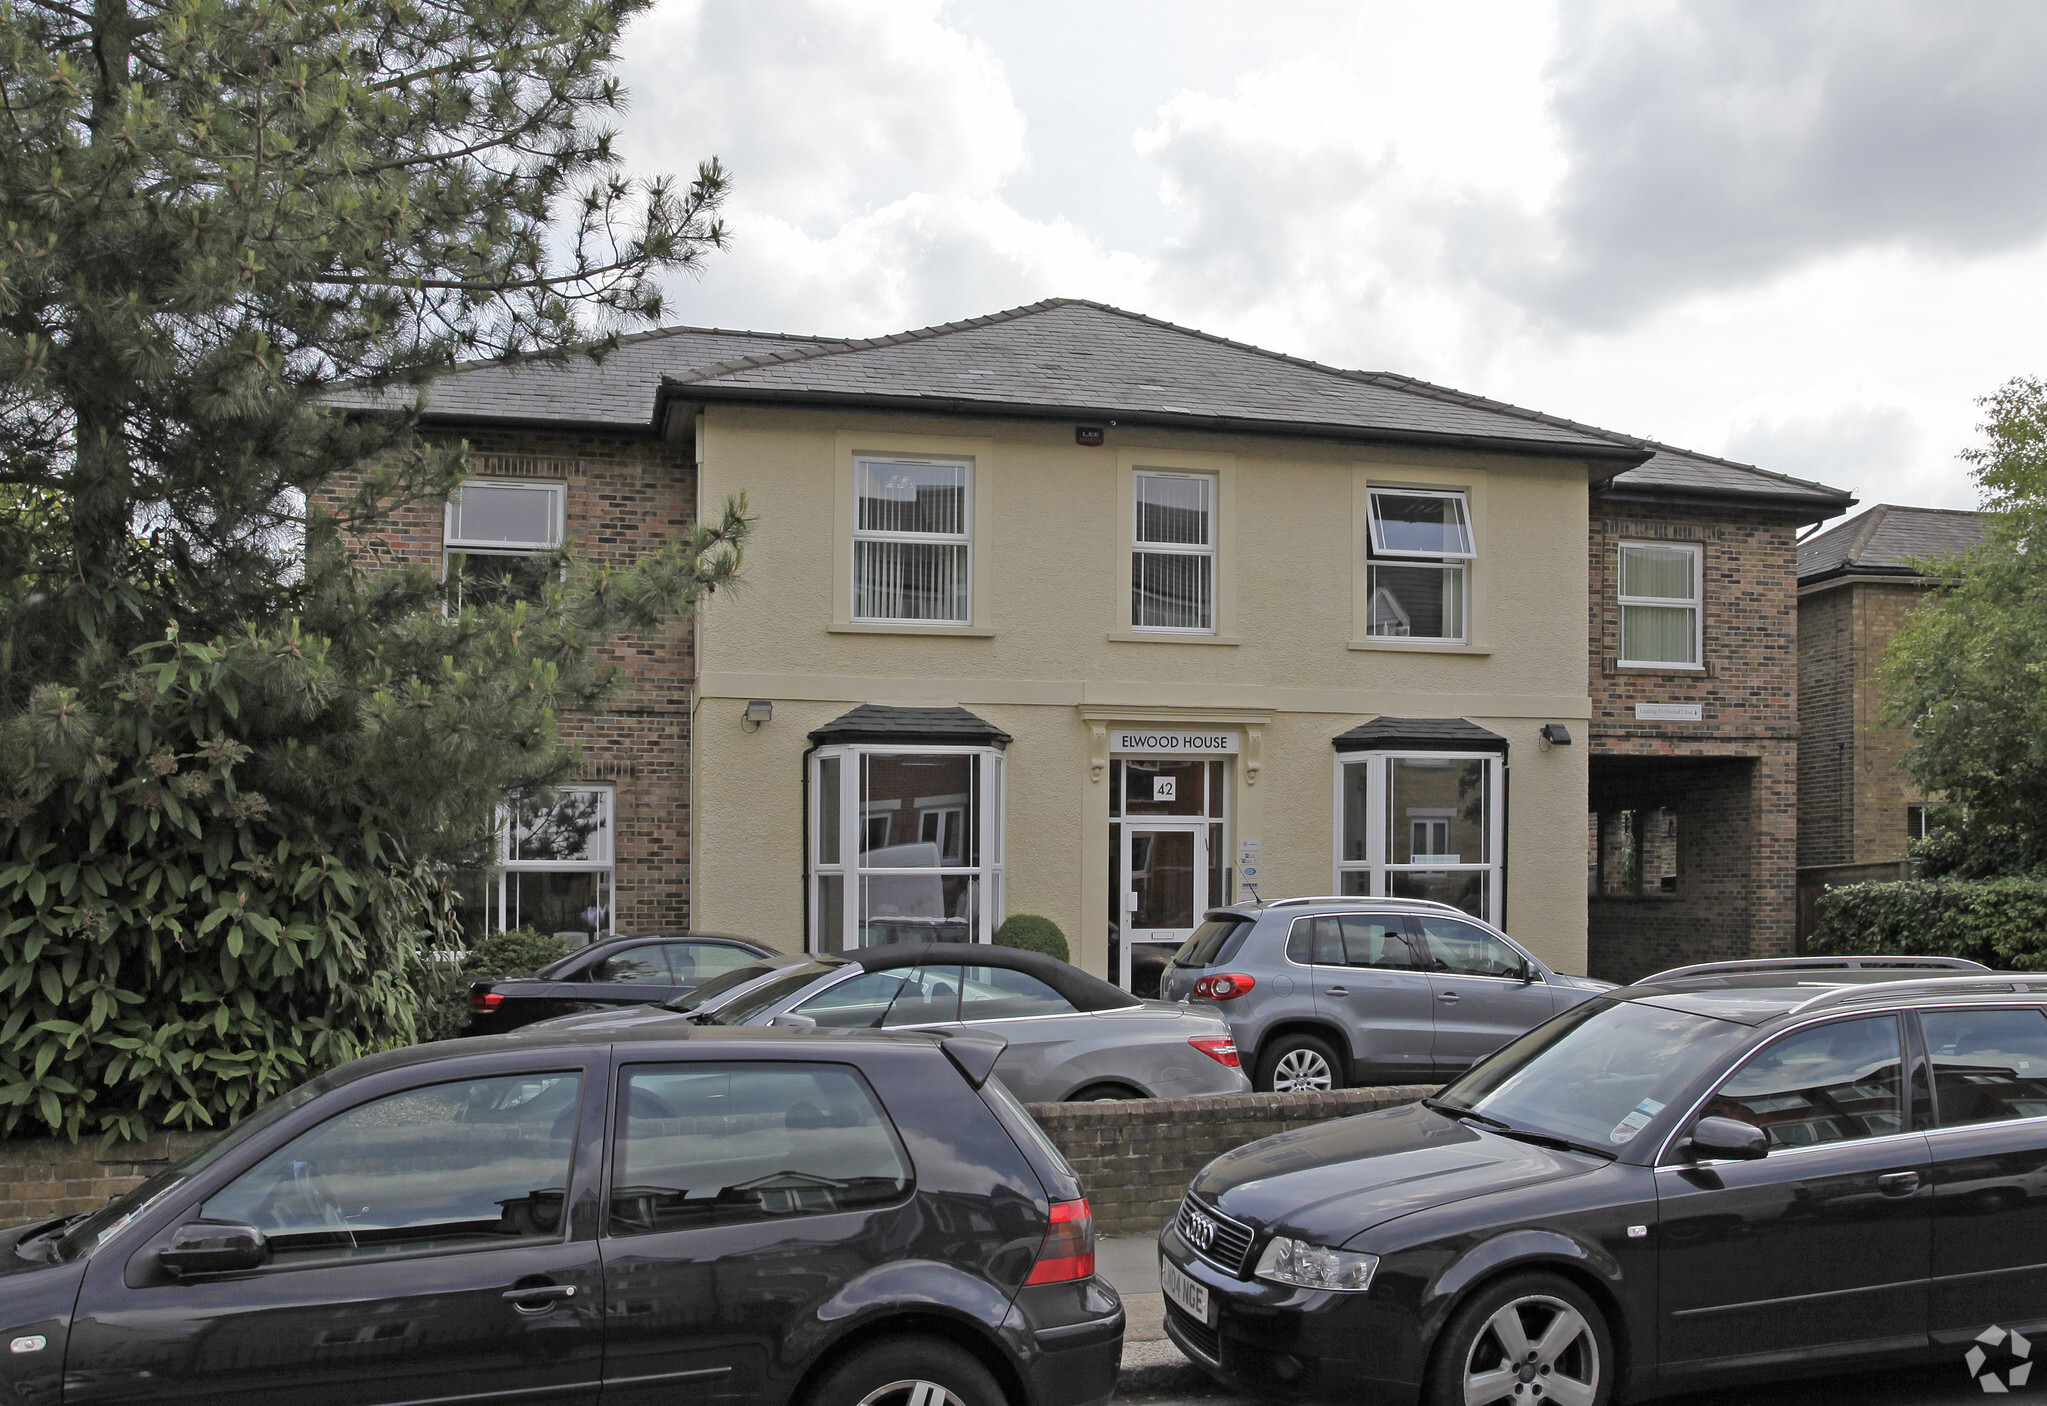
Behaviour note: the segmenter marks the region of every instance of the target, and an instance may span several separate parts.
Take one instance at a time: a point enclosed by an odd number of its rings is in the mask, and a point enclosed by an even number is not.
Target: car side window
[[[1340,918],[1333,916],[1299,918],[1295,920],[1289,934],[1287,950],[1289,958],[1296,963],[1306,965],[1343,965],[1345,961]]]
[[[916,1026],[957,1020],[962,979],[961,968],[953,966],[913,967],[893,974],[901,978],[902,984],[883,1018],[883,1027]]]
[[[960,995],[959,1020],[966,1021],[1012,1019],[1036,1016],[1076,1014],[1076,1009],[1069,1001],[1040,979],[1020,971],[988,967],[966,967]]]
[[[589,969],[583,980],[595,983],[637,984],[670,984],[672,980],[665,949],[662,945],[644,945],[627,949],[602,959]]]
[[[905,984],[909,969],[862,973],[838,983],[792,1008],[792,1012],[812,1018],[819,1026],[837,1028],[879,1028],[892,1003]]]
[[[608,1218],[609,1235],[626,1236],[819,1215],[886,1205],[901,1199],[912,1187],[912,1168],[891,1124],[865,1079],[851,1067],[823,1064],[730,1063],[630,1066],[620,1073],[619,1096],[625,1116],[617,1119]]]
[[[1416,966],[1409,949],[1402,919],[1395,917],[1347,915],[1340,919],[1345,963],[1350,966],[1389,969],[1411,969]]]
[[[552,1072],[437,1084],[386,1096],[341,1113],[274,1152],[211,1197],[200,1210],[202,1219],[260,1228],[270,1242],[272,1263],[358,1258],[559,1238],[574,1146],[581,1076],[574,1072]]]
[[[2037,1009],[1930,1010],[1921,1015],[1937,1093],[1940,1125],[1953,1126],[2047,1116],[2047,1013]]]
[[[671,943],[664,946],[674,980],[685,983],[696,983],[759,960],[745,949],[717,943]]]
[[[1902,1131],[1900,1045],[1896,1018],[1888,1015],[1831,1023],[1790,1034],[1754,1054],[1705,1102],[1703,1115],[1733,1118],[1765,1130],[1772,1149],[1821,1145]]]
[[[1430,915],[1417,918],[1418,940],[1428,968],[1439,973],[1519,978],[1526,965],[1518,953],[1491,934],[1471,924]]]

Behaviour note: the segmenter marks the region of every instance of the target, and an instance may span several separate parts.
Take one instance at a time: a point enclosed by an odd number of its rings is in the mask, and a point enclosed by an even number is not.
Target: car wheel
[[[1310,1035],[1287,1035],[1277,1040],[1259,1056],[1257,1089],[1268,1092],[1317,1092],[1343,1088],[1345,1084],[1342,1061],[1326,1041]]]
[[[854,1353],[828,1372],[806,1398],[806,1406],[1006,1406],[1005,1397],[992,1375],[978,1360],[956,1345],[934,1338],[906,1337],[886,1340]]]
[[[1603,1406],[1613,1398],[1615,1356],[1604,1314],[1587,1294],[1564,1278],[1531,1273],[1503,1280],[1481,1291],[1459,1309],[1441,1335],[1430,1370],[1426,1401],[1432,1406]]]

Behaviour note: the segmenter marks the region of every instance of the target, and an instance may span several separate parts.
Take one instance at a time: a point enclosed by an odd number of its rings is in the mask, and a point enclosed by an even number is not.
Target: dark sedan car
[[[1076,1406],[1108,1399],[1119,1362],[1124,1313],[1112,1288],[1094,1276],[1090,1209],[1070,1169],[989,1073],[1001,1043],[980,1037],[700,1028],[681,1017],[612,1032],[537,1031],[403,1049],[357,1061],[306,1084],[99,1212],[0,1232],[0,1394],[28,1406],[107,1406],[167,1402],[231,1406],[394,1406],[398,1403],[512,1401],[646,1406],[685,1400],[773,1406]]]
[[[1466,1406],[1584,1406],[1810,1372],[1935,1359],[1964,1366],[1968,1352],[2047,1325],[2047,978],[1934,959],[1870,958],[1721,964],[1682,969],[1595,997],[1532,1030],[1423,1103],[1285,1133],[1219,1157],[1198,1176],[1160,1242],[1169,1336],[1225,1381],[1303,1398]]]
[[[581,1012],[672,1000],[715,976],[774,954],[773,948],[741,938],[711,934],[677,933],[614,938],[579,949],[528,977],[503,978],[471,984],[469,1035],[497,1034],[541,1020]]]

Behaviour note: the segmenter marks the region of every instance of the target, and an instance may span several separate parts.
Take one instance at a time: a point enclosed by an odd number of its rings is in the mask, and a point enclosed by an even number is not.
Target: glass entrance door
[[[1162,958],[1185,941],[1200,922],[1209,886],[1208,825],[1127,823],[1122,827],[1123,923],[1120,982],[1130,990],[1136,949],[1149,948],[1149,955]]]

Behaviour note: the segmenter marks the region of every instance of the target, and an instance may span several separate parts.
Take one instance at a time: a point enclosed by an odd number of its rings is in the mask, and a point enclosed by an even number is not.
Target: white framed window
[[[515,797],[500,811],[499,874],[486,898],[488,930],[528,927],[583,943],[613,934],[615,794],[610,787],[564,787],[544,797]]]
[[[1468,637],[1469,564],[1477,557],[1467,495],[1463,490],[1369,489],[1368,588],[1367,636],[1462,644]]]
[[[1701,659],[1702,548],[1691,543],[1619,543],[1620,665],[1699,667]]]
[[[1196,634],[1215,634],[1216,554],[1216,479],[1211,474],[1141,470],[1135,472],[1131,585],[1133,630]]]
[[[1340,753],[1336,759],[1335,892],[1346,894],[1429,899],[1450,904],[1478,918],[1498,923],[1504,900],[1504,761],[1494,754],[1399,752]]]
[[[971,465],[963,461],[855,458],[854,487],[852,618],[860,622],[971,624]]]
[[[497,604],[520,600],[535,601],[548,580],[560,576],[553,557],[564,541],[565,484],[466,480],[446,504],[444,527],[444,575],[452,608],[459,609],[465,604]]]
[[[809,951],[828,954],[907,941],[990,941],[1003,913],[1002,753],[998,748],[847,745],[819,748],[810,759],[809,791],[810,887]]]

